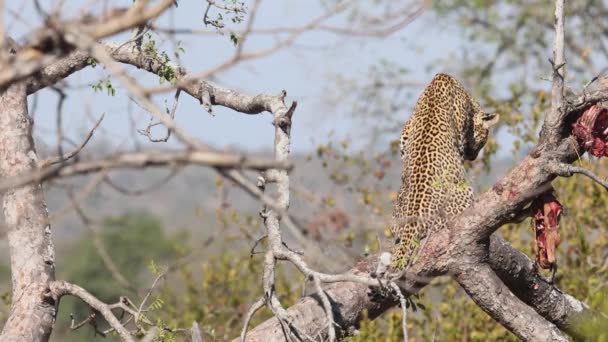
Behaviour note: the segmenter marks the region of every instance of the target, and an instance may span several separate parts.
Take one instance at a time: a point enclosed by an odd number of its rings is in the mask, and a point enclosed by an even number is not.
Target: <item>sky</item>
[[[283,89],[287,91],[288,99],[298,101],[292,132],[292,151],[306,152],[326,141],[331,132],[332,138],[357,140],[357,134],[365,134],[367,127],[361,127],[361,122],[353,119],[352,107],[349,103],[331,108],[326,103],[326,92],[335,85],[334,75],[339,74],[354,78],[365,77],[368,68],[382,59],[399,62],[409,67],[408,80],[420,83],[411,90],[417,96],[435,72],[444,71],[440,65],[427,69],[429,61],[450,55],[457,56],[463,39],[458,28],[437,22],[428,10],[412,23],[397,33],[382,39],[351,38],[322,32],[314,32],[302,35],[293,46],[279,51],[267,57],[242,63],[211,80],[216,84],[249,94],[278,93]],[[117,93],[114,97],[93,90],[90,85],[107,76],[102,67],[84,69],[65,80],[70,88],[65,106],[64,129],[74,141],[79,141],[102,113],[106,115],[95,141],[125,149],[133,143],[133,123],[138,130],[145,128],[149,119],[148,114],[130,99],[126,91],[114,80]],[[271,149],[274,136],[270,114],[246,115],[216,106],[213,116],[203,111],[198,102],[186,95],[182,95],[177,110],[177,123],[205,143],[220,149],[229,147],[243,152]],[[233,54],[234,48],[228,37],[216,34],[177,36],[186,52],[182,55],[181,62],[190,72],[201,72],[221,63]],[[323,13],[321,1],[305,0],[265,0],[259,8],[255,28],[295,26],[305,23]],[[56,138],[56,114],[57,94],[51,90],[43,90],[30,97],[31,110],[35,109],[36,138],[39,144],[54,145]],[[40,16],[29,2],[7,2],[5,6],[13,10],[4,11],[5,24],[10,35],[19,39],[41,24]],[[157,20],[156,25],[199,30],[205,29],[202,19],[204,10],[203,1],[180,0],[179,6]],[[275,38],[271,36],[250,36],[244,47],[245,53],[273,46]],[[66,17],[77,16],[81,8],[94,1],[66,1],[63,13]],[[148,86],[158,85],[157,78],[129,67],[130,74]],[[162,108],[171,105],[173,94],[167,93],[154,99]],[[405,121],[411,112],[411,108],[404,108],[394,116]],[[128,6],[132,0],[99,2],[108,5]],[[145,146],[154,145],[141,136],[136,140]],[[112,41],[122,41],[129,36],[125,34],[108,39]],[[344,24],[345,18],[340,16],[332,24]],[[129,109],[135,113],[135,124],[129,118]],[[170,53],[173,48],[169,43],[163,45]],[[55,1],[41,2],[49,5]],[[160,44],[162,37],[157,37]]]

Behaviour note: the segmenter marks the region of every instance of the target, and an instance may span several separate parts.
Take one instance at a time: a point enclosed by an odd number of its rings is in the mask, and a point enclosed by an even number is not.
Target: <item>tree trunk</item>
[[[12,304],[9,317],[0,336],[0,341],[47,341],[51,333],[56,313],[57,303],[47,295],[49,282],[54,280],[54,249],[51,238],[51,229],[48,219],[48,213],[41,186],[38,182],[32,184],[9,190],[4,193],[2,202],[6,225],[10,256],[12,284]],[[32,136],[32,123],[28,113],[26,87],[24,83],[15,83],[8,87],[0,96],[0,177],[6,178],[36,169],[37,158]]]

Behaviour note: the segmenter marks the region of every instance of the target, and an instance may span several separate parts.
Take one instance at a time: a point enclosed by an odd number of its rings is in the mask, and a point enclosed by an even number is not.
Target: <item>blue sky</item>
[[[355,78],[365,76],[368,68],[382,58],[406,65],[410,71],[408,80],[419,81],[421,85],[411,89],[416,96],[436,71],[447,71],[439,65],[427,70],[430,61],[451,55],[457,58],[462,41],[459,29],[434,20],[432,14],[428,11],[402,30],[384,39],[351,38],[322,32],[314,32],[302,35],[292,46],[264,58],[245,62],[219,75],[214,79],[214,83],[252,94],[263,92],[277,93],[283,89],[287,90],[289,99],[298,101],[292,137],[294,151],[308,151],[317,144],[326,141],[330,131],[334,138],[356,138],[357,134],[365,133],[366,128],[352,118],[352,107],[348,104],[329,109],[325,102],[324,94],[333,83],[333,75],[340,74]],[[106,114],[97,142],[103,140],[111,145],[128,147],[132,140],[132,124],[128,118],[129,107],[136,115],[136,128],[145,128],[149,116],[128,98],[126,91],[114,80],[118,93],[114,97],[92,91],[90,85],[106,75],[101,67],[80,72],[65,80],[72,88],[65,106],[64,128],[76,142],[102,113]],[[200,108],[198,101],[182,95],[177,112],[177,123],[203,141],[218,148],[230,146],[246,151],[271,148],[273,140],[273,129],[269,114],[249,116],[219,107],[214,108],[215,116],[209,115]],[[182,58],[182,64],[192,72],[203,71],[224,61],[232,55],[234,48],[227,36],[211,35],[178,35],[186,51]],[[305,23],[322,13],[320,1],[302,0],[265,0],[259,9],[256,23],[258,28],[294,26]],[[57,95],[48,89],[38,92],[35,116],[38,142],[42,144],[55,144],[55,110]],[[204,9],[203,2],[181,0],[179,6],[158,20],[157,25],[196,29],[205,29],[202,19]],[[22,15],[21,19],[15,19],[9,10],[4,12],[8,33],[20,39],[42,22],[30,2],[5,4]],[[253,51],[272,46],[275,38],[271,36],[250,36],[245,46],[245,51]],[[145,84],[153,86],[158,84],[158,79],[130,67],[129,71]],[[89,1],[67,1],[65,15],[76,15],[78,9]],[[154,99],[160,106],[171,105],[173,94],[167,93]],[[405,108],[394,115],[404,120],[409,116],[411,108]],[[99,2],[114,5],[129,6],[131,0]],[[344,17],[335,19],[334,24],[344,23]],[[123,35],[111,39],[117,41],[129,36]],[[139,136],[137,140],[147,146],[145,139]],[[172,52],[171,45],[166,44],[167,51]]]

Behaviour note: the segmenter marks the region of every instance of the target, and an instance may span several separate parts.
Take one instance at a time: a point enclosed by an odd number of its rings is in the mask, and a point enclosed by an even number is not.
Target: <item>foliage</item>
[[[553,13],[547,3],[516,0],[501,2],[489,0],[477,1],[452,0],[433,2],[433,16],[450,27],[459,26],[465,38],[463,59],[448,58],[430,63],[449,70],[466,83],[474,95],[482,100],[483,107],[500,113],[501,123],[489,140],[481,159],[467,165],[471,185],[484,186],[484,179],[491,179],[506,172],[504,159],[511,159],[509,166],[536,144],[543,116],[549,105],[549,82],[543,79],[550,75],[549,53],[552,36]],[[566,209],[560,228],[562,243],[559,248],[557,286],[602,313],[608,313],[606,282],[608,240],[603,233],[608,227],[605,217],[608,192],[581,175],[553,182],[558,198]],[[367,138],[370,146],[385,142],[385,150],[378,152],[391,161],[391,151],[395,151],[403,120],[408,115],[395,115],[413,107],[416,98],[410,89],[420,85],[407,82],[410,66],[394,62],[379,61],[362,80],[339,76],[328,102],[342,107],[346,96],[353,105],[353,119],[366,129],[367,136],[358,136],[357,141]],[[453,341],[515,341],[515,337],[478,308],[454,282],[446,278],[436,279],[423,291],[422,300],[427,309],[407,315],[410,341],[448,340]],[[602,1],[584,0],[567,3],[567,21],[568,83],[580,89],[591,78],[595,63],[605,60],[605,21],[600,18],[608,12]],[[379,165],[366,149],[360,155],[329,142],[320,146],[317,152],[334,183],[346,188],[375,189],[362,205],[380,208],[378,217],[369,217],[372,222],[389,222],[391,204],[380,179],[373,180],[374,171]],[[357,336],[351,341],[398,341],[403,337],[395,331],[400,331],[400,310],[391,310],[375,321],[364,320]],[[517,248],[533,258],[533,242],[529,220],[517,225],[508,225],[500,230],[501,234]],[[583,160],[579,162],[604,178],[608,177],[607,160]],[[496,154],[502,147],[509,149],[512,157]],[[606,339],[602,332],[589,332],[599,339]],[[500,133],[508,139],[495,140]],[[391,189],[398,189],[396,180]],[[583,327],[591,324],[582,321]]]
[[[112,84],[110,78],[105,78],[107,79],[102,79],[100,80],[96,83],[91,85],[91,88],[96,92],[101,92],[105,89],[107,91],[107,95],[111,96],[115,96],[116,94],[116,89]]]
[[[166,236],[159,220],[146,214],[133,214],[120,217],[106,219],[98,233],[100,240],[118,269],[136,289],[150,287],[150,276],[145,274],[145,265],[149,264],[152,259],[158,262],[172,260],[177,256],[177,241]],[[87,290],[103,301],[110,303],[118,301],[119,296],[125,295],[129,296],[137,295],[126,289],[115,280],[102,260],[90,234],[86,234],[70,248],[70,255],[63,255],[62,267],[60,276],[68,281],[85,286]],[[71,297],[66,297],[61,300],[57,327],[57,331],[52,335],[61,340],[68,338],[91,337],[94,333],[87,327],[82,327],[80,331],[63,336],[70,325],[69,315],[73,314],[77,322],[86,318],[90,311],[85,304]],[[100,326],[105,327],[103,320],[98,319]],[[136,296],[132,300],[140,299]]]
[[[213,242],[218,254],[183,262],[188,238],[166,237],[158,219],[139,213],[107,220],[99,234],[113,260],[136,289],[147,288],[154,277],[167,270],[166,276],[145,307],[158,325],[174,328],[188,328],[194,320],[199,323],[206,340],[221,341],[236,337],[249,306],[261,296],[261,261],[228,237],[228,227],[237,227],[240,240],[254,240],[253,227],[260,227],[258,218],[232,209],[216,211],[216,216],[223,240]],[[548,84],[540,81],[551,71],[546,60],[550,45],[552,16],[546,2],[475,0],[452,0],[433,3],[434,15],[453,25],[459,25],[468,42],[465,47],[471,54],[453,68],[486,107],[501,114],[500,133],[506,133],[513,139],[506,143],[515,159],[536,143],[542,117],[548,106]],[[338,75],[339,92],[332,92],[334,106],[352,103],[353,118],[371,131],[368,144],[358,137],[356,141],[325,142],[317,147],[316,155],[334,188],[320,194],[322,207],[341,207],[349,195],[357,203],[347,211],[358,221],[346,233],[330,243],[337,250],[342,239],[357,256],[377,251],[383,246],[375,234],[386,234],[399,177],[389,173],[399,169],[397,137],[404,122],[393,113],[402,111],[416,99],[410,88],[420,85],[403,81],[410,73],[408,66],[383,60],[368,70],[364,82]],[[605,215],[608,193],[589,180],[578,176],[554,182],[558,197],[566,210],[561,225],[562,243],[559,248],[557,286],[601,312],[608,314],[606,282],[608,243]],[[447,278],[438,278],[422,291],[418,312],[408,312],[408,331],[411,341],[447,340],[454,341],[515,341],[515,337],[478,308],[454,282]],[[608,13],[602,1],[582,0],[569,3],[567,50],[573,52],[568,64],[568,83],[581,85],[591,78],[589,73],[602,50],[606,30],[604,18]],[[85,236],[74,245],[65,261],[60,261],[65,279],[83,285],[102,300],[112,302],[125,292],[111,276],[98,254],[90,236]],[[349,341],[398,341],[403,339],[400,309],[394,308],[375,321],[364,319],[358,331]],[[72,299],[63,299],[55,339],[91,339],[92,333],[87,327],[76,333],[66,333],[71,311],[78,318],[86,317],[89,309]],[[495,139],[490,139],[480,160],[467,165],[469,173],[480,177],[469,181],[473,185],[482,185],[483,177],[506,171],[496,167],[501,147]],[[226,25],[226,18],[235,25],[243,22],[244,3],[234,0],[223,0],[206,15],[206,23],[222,31]],[[162,51],[152,35],[147,33],[142,44],[143,52],[161,64],[160,82],[176,83],[178,75],[166,51]],[[300,296],[301,275],[282,266],[277,273],[277,291],[285,307],[295,303]],[[533,257],[533,246],[528,222],[501,228],[501,234],[517,248]],[[579,161],[606,179],[606,161],[584,160]],[[108,78],[90,86],[113,96],[117,92]],[[160,339],[166,341],[180,339],[180,334],[163,331]],[[271,316],[264,309],[254,317],[253,326]],[[229,40],[236,46],[240,38],[233,30],[227,30]],[[378,144],[384,147],[371,153],[366,147]],[[174,57],[186,52],[179,42]],[[453,61],[439,60],[436,65],[450,65]],[[608,336],[600,334],[596,340],[608,341]],[[351,20],[359,20],[360,14],[353,12]],[[129,293],[141,301],[141,293]],[[98,62],[91,58],[88,63],[94,67]]]
[[[262,296],[262,289],[260,283],[260,276],[262,272],[262,264],[259,257],[252,258],[247,254],[236,252],[226,252],[222,256],[208,258],[204,261],[182,266],[170,276],[172,286],[163,287],[160,294],[166,304],[161,314],[169,325],[173,326],[188,327],[195,321],[199,323],[204,339],[212,341],[226,341],[236,337],[240,333],[245,315],[251,304]],[[304,281],[283,270],[277,273],[277,291],[279,298],[285,306],[291,305],[298,300],[300,293],[295,289]],[[253,319],[252,327],[271,317],[270,312],[263,308]]]

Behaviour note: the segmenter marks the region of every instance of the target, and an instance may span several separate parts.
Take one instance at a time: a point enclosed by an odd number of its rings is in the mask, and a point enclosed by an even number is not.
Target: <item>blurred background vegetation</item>
[[[471,185],[481,192],[507,172],[535,144],[543,114],[548,107],[549,62],[553,17],[550,1],[445,0],[431,3],[420,20],[458,32],[461,54],[430,59],[422,81],[410,82],[411,66],[380,59],[368,70],[358,71],[358,75],[339,73],[328,75],[323,102],[332,121],[331,111],[349,116],[353,126],[364,127],[365,135],[314,137],[315,150],[293,154],[296,167],[292,175],[292,204],[290,209],[306,231],[327,253],[327,262],[312,265],[320,270],[335,272],[346,270],[359,258],[379,250],[386,235],[395,193],[399,185],[399,161],[396,139],[421,90],[434,72],[447,71],[463,81],[488,109],[500,112],[502,121],[479,160],[468,164]],[[260,205],[207,170],[188,167],[159,188],[133,197],[104,188],[95,190],[82,205],[83,210],[100,218],[89,230],[75,217],[67,216],[56,231],[58,277],[83,285],[103,301],[113,302],[125,295],[138,304],[150,292],[144,308],[146,317],[168,328],[162,337],[167,341],[188,339],[179,329],[189,329],[193,321],[198,322],[207,341],[226,341],[238,336],[246,309],[261,295],[261,257],[250,247],[264,234],[258,214]],[[608,314],[607,293],[608,249],[607,192],[584,177],[574,177],[553,182],[559,199],[566,209],[561,222],[562,243],[558,252],[557,286],[592,307]],[[449,278],[439,278],[421,292],[422,307],[408,317],[410,341],[511,341],[517,339],[486,315]],[[604,69],[608,55],[608,24],[605,20],[608,10],[604,1],[579,0],[567,2],[567,81],[576,91]],[[88,326],[70,332],[70,313],[77,322],[91,314],[87,307],[70,297],[62,300],[53,341],[85,341],[101,338]],[[351,341],[401,341],[401,311],[395,308],[374,321],[365,320]],[[288,307],[309,291],[301,276],[289,267],[281,267],[277,282],[281,301]],[[533,258],[532,231],[527,221],[501,228],[500,235]],[[140,189],[168,176],[169,171],[113,173],[113,182]],[[85,185],[88,179],[76,179],[72,183],[52,184],[47,188],[50,209],[59,209],[68,202],[65,189]],[[10,299],[9,269],[0,262],[0,319],[5,319]],[[608,177],[607,161],[584,157],[578,162],[602,177]],[[359,10],[392,7],[391,0],[360,1]],[[254,318],[253,326],[271,316],[264,310]],[[116,274],[103,256],[100,244],[120,274]],[[165,275],[152,290],[151,286],[159,274]],[[104,152],[103,142],[90,149]],[[349,20],[358,21],[358,12],[354,10]],[[100,331],[108,327],[99,319]]]

